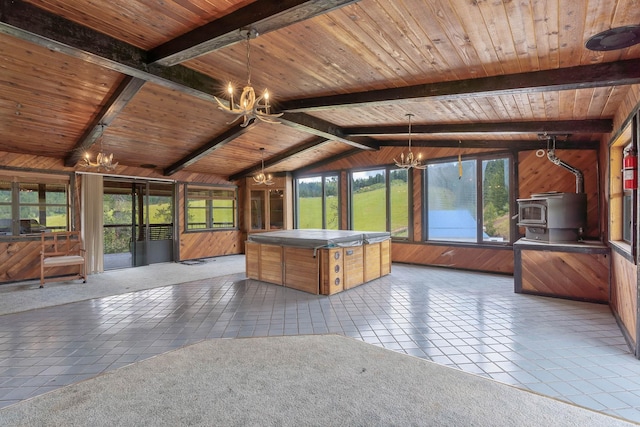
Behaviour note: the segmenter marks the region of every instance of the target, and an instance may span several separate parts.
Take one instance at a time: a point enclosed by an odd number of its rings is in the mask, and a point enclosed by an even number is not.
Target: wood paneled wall
[[[498,249],[486,248],[480,248],[412,243],[393,242],[391,253],[393,262],[427,265],[506,274],[514,274],[514,256],[511,247]]]
[[[638,339],[638,327],[640,312],[638,305],[638,294],[640,286],[638,282],[638,266],[624,256],[612,249],[610,283],[611,292],[610,301],[610,306],[632,347],[636,357],[640,357],[640,343]],[[600,155],[602,167],[600,173],[600,178],[603,185],[603,191],[601,195],[602,208],[600,214],[601,222],[603,226],[602,235],[605,242],[609,242],[609,179],[610,175],[609,158],[609,146],[623,129],[625,125],[632,115],[637,112],[640,107],[640,85],[631,85],[627,94],[614,116],[613,133],[603,136],[600,142]]]
[[[614,117],[614,121],[613,125],[614,133],[621,129],[624,123],[632,112],[637,108],[640,101],[640,84],[630,86],[626,96],[617,111]],[[610,136],[604,139],[609,140]]]
[[[41,242],[39,236],[36,240],[28,240],[0,242],[0,283],[22,281],[36,279],[40,279],[40,260]],[[46,271],[46,276],[59,276],[77,273],[79,267],[75,266],[70,267],[63,267],[51,268]],[[39,286],[39,282],[33,286]]]
[[[638,294],[640,286],[638,282],[638,265],[613,250],[612,253],[610,283],[611,290],[610,305],[634,351],[635,356],[640,358],[640,342],[638,342],[638,327],[640,312],[638,305]],[[609,191],[608,193],[610,172],[609,165],[609,145],[618,135],[632,114],[637,113],[640,103],[640,85],[631,85],[627,95],[614,116],[614,132],[603,137],[601,141],[601,159],[605,159],[600,176],[605,188],[601,199],[603,208],[600,213],[603,226],[603,240],[608,242],[609,236]]]
[[[617,316],[621,325],[624,329],[627,337],[633,344],[636,349],[638,345],[637,338],[638,288],[638,274],[636,265],[614,251],[612,251],[611,274],[611,295],[610,304],[612,309]]]
[[[609,280],[610,260],[608,254],[600,253],[569,252],[554,250],[523,250],[519,251],[521,258],[520,262],[521,274],[516,283],[516,290],[532,294],[567,298],[592,302],[609,303]]]
[[[180,238],[180,250],[179,261],[185,260],[243,253],[243,245],[242,232],[235,230],[230,231],[203,232],[191,233],[181,233]]]
[[[39,264],[40,261],[39,254],[41,246],[39,241],[30,241],[0,242],[0,282],[11,282],[15,281],[39,278],[40,271]]]

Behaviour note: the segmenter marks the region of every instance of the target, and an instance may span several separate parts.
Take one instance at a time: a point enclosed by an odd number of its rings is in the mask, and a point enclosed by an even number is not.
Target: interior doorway
[[[174,225],[174,184],[165,182],[119,179],[105,177],[104,182],[103,206],[104,224],[104,270],[141,266],[156,263],[173,261]]]

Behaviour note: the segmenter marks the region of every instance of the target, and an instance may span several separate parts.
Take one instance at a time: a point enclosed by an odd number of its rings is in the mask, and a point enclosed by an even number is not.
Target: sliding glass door
[[[104,179],[104,257],[105,270],[173,261],[174,207],[174,187],[173,183]]]

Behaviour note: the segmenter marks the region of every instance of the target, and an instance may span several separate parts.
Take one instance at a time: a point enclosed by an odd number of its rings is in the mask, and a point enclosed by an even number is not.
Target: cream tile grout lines
[[[640,422],[640,362],[631,354],[608,306],[513,293],[513,277],[394,264],[392,274],[362,286],[329,297],[313,295],[244,278],[239,274],[163,287],[0,316],[0,408],[168,351],[206,339],[336,333],[523,388],[609,414]]]

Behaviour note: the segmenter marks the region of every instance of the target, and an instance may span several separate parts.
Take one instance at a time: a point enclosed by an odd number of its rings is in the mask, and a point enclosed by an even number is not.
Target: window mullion
[[[321,183],[320,190],[322,194],[322,201],[319,203],[321,204],[320,208],[322,212],[322,228],[327,228],[327,207],[326,209],[327,201],[327,188],[324,175],[322,177]]]
[[[213,228],[214,219],[213,212],[213,195],[214,194],[210,193],[210,197],[206,201],[206,227],[210,229]]]
[[[484,216],[484,211],[483,188],[483,179],[482,160],[476,159],[476,202],[477,230],[477,243],[483,243]]]
[[[637,249],[640,231],[637,226],[638,222],[638,214],[640,211],[637,204],[640,203],[640,199],[638,196],[638,189],[636,189],[632,191],[632,201],[633,211],[631,217],[632,224],[631,225],[631,240],[630,244],[631,248],[631,254],[637,265],[639,261]],[[632,128],[631,143],[636,153],[639,153],[640,129],[640,113],[636,113],[634,120],[632,122]],[[638,178],[636,175],[636,186]]]
[[[16,236],[20,234],[20,184],[17,182],[13,182],[12,185],[12,235]]]

